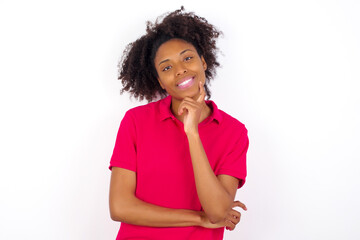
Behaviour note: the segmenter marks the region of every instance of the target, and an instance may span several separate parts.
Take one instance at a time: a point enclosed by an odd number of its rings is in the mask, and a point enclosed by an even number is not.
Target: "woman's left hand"
[[[207,216],[205,212],[200,212],[201,220],[201,224],[199,225],[205,228],[214,228],[225,227],[226,229],[231,231],[235,229],[236,225],[240,222],[241,214],[240,212],[233,209],[233,208],[238,207],[240,207],[244,210],[247,211],[247,207],[242,202],[238,201],[234,201],[232,207],[232,209],[229,210],[225,219],[217,223],[211,223]]]
[[[200,95],[196,101],[193,99],[189,97],[185,97],[181,103],[180,104],[178,110],[178,114],[180,115],[185,114],[183,124],[184,122],[184,130],[186,134],[193,133],[198,133],[198,125],[200,121],[201,114],[204,107],[204,101],[206,94],[204,87],[204,83],[200,82],[199,81]]]

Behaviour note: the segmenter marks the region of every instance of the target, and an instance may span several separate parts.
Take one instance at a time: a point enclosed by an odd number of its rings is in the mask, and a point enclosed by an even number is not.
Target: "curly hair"
[[[208,99],[212,96],[207,84],[216,74],[216,67],[220,66],[216,58],[217,54],[216,40],[222,32],[218,30],[205,19],[196,15],[193,12],[185,13],[183,5],[179,10],[169,13],[163,17],[161,16],[153,23],[147,22],[146,34],[135,41],[127,45],[123,53],[121,60],[118,65],[119,71],[118,80],[121,80],[123,87],[120,94],[127,90],[133,96],[140,101],[145,98],[149,103],[157,97],[166,97],[167,93],[160,85],[157,79],[158,75],[154,63],[154,58],[159,47],[165,42],[174,38],[178,38],[186,41],[192,44],[196,49],[199,56],[203,56],[206,62],[207,66],[205,73],[207,80],[204,86]]]

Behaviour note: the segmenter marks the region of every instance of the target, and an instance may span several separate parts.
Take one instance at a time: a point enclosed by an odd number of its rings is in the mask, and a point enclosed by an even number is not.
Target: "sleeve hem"
[[[136,172],[136,169],[135,168],[128,165],[122,164],[110,164],[109,169],[110,170],[112,170],[112,167],[115,167],[122,168]]]
[[[219,170],[216,174],[216,176],[222,174],[231,176],[236,178],[239,179],[239,183],[238,188],[239,189],[244,185],[246,180],[246,176],[242,175],[243,174],[234,173],[233,170],[223,169],[221,170]]]

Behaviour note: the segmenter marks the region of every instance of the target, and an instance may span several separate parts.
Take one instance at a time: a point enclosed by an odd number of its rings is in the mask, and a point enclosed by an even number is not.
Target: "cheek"
[[[163,78],[158,77],[158,82],[163,89],[165,88],[165,83],[163,79]]]
[[[206,67],[205,69],[202,64],[201,66],[200,64],[199,68],[199,72],[200,71],[202,76],[205,76]]]
[[[164,76],[163,75],[159,75],[158,80],[159,83],[162,88],[165,89],[168,87],[169,83],[168,79]]]

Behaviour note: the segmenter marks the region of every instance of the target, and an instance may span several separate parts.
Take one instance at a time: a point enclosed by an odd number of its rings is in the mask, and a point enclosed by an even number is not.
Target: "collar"
[[[172,118],[174,121],[175,117],[171,111],[170,107],[172,98],[171,95],[168,95],[168,96],[160,100],[160,105],[159,103],[160,111],[160,120],[162,121],[168,118]],[[223,118],[216,104],[211,100],[205,100],[206,104],[211,108],[212,112],[210,116],[208,118],[210,119],[207,121],[211,121],[215,119],[219,124],[220,124]]]

